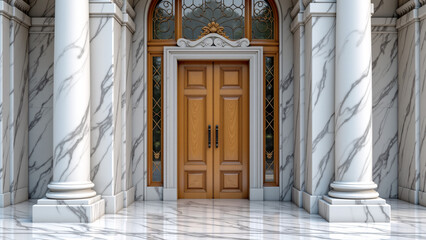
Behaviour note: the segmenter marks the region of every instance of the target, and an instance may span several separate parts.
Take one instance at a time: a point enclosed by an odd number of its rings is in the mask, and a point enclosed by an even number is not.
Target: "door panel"
[[[187,61],[179,62],[178,77],[178,198],[248,198],[249,129],[248,68],[247,62],[200,62]],[[209,148],[208,139],[211,143]],[[210,136],[208,130],[210,125]]]
[[[248,198],[248,165],[249,157],[248,153],[249,145],[249,124],[248,79],[248,67],[246,62],[215,62],[214,67],[214,122],[219,128],[218,135],[219,145],[214,151],[214,198]]]
[[[213,194],[212,182],[213,180],[213,152],[212,148],[208,148],[208,125],[212,125],[213,120],[212,111],[212,93],[213,89],[212,82],[212,62],[203,63],[186,62],[179,65],[178,78],[178,176],[178,198],[212,198]]]

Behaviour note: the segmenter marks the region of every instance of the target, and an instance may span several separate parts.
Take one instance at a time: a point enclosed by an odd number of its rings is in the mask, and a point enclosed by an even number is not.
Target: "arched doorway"
[[[264,79],[268,79],[269,84],[264,81],[263,87],[265,97],[264,102],[265,113],[263,117],[264,124],[263,145],[263,186],[272,188],[280,186],[279,164],[280,160],[279,148],[280,134],[279,108],[280,96],[279,90],[280,62],[281,55],[279,53],[280,45],[280,26],[278,18],[278,10],[274,2],[264,1],[245,1],[241,3],[221,1],[212,3],[207,1],[192,2],[178,1],[154,1],[147,5],[146,16],[146,40],[147,108],[146,112],[147,116],[146,139],[146,181],[144,185],[148,188],[148,192],[155,192],[162,200],[162,190],[164,175],[163,149],[164,145],[163,118],[163,106],[162,97],[163,89],[162,82],[164,78],[163,73],[163,47],[168,46],[176,46],[177,39],[181,37],[194,40],[200,37],[207,29],[210,20],[214,20],[227,38],[233,40],[244,38],[250,39],[250,46],[263,46],[263,55]],[[228,14],[229,9],[221,12],[225,12],[228,19],[219,17],[213,18],[206,17],[194,19],[200,11],[210,11],[207,9],[213,9],[212,4],[229,6],[240,13]],[[292,64],[292,55],[285,63],[285,71],[281,74],[290,75],[288,71]],[[289,26],[286,22],[285,30],[290,34]],[[269,32],[257,31],[268,29]],[[238,3],[242,6],[237,8]],[[258,25],[264,27],[254,27]],[[150,194],[145,193],[145,197]]]

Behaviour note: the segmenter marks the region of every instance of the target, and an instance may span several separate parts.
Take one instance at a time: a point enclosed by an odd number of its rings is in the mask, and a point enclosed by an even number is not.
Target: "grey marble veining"
[[[30,33],[29,40],[29,123],[28,127],[29,133],[29,174],[29,198],[40,198],[44,197],[47,191],[47,184],[49,184],[52,178],[53,154],[53,74],[53,53],[54,33]]]
[[[382,198],[397,198],[398,176],[398,120],[398,110],[397,106],[398,90],[397,56],[398,50],[396,29],[391,30],[394,32],[385,32],[383,27],[373,27],[372,39],[373,59],[372,65],[373,69],[373,180],[378,186],[377,190]]]
[[[31,206],[35,203],[31,201],[8,207],[0,210],[0,237],[4,239],[30,238],[37,239],[66,239],[73,238],[130,239],[211,239],[215,238],[234,239],[393,239],[426,239],[425,227],[426,229],[426,208],[409,204],[398,200],[388,200],[392,207],[391,223],[329,223],[317,215],[311,215],[289,202],[252,202],[245,200],[180,200],[175,202],[150,201],[138,202],[114,215],[106,215],[97,221],[89,224],[31,223]]]

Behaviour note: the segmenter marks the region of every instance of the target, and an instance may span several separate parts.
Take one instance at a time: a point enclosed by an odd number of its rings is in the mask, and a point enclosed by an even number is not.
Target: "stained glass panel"
[[[276,165],[275,167],[274,137],[274,90],[274,57],[265,57],[265,100],[265,137],[265,182],[275,182],[275,176],[274,172]]]
[[[152,22],[153,20],[153,39],[175,39],[175,15],[174,0],[161,0],[156,6],[154,10],[153,17]]]
[[[274,39],[274,16],[272,8],[266,0],[252,0],[252,39]]]
[[[153,57],[152,71],[152,135],[152,170],[152,182],[162,182],[162,146],[161,142],[162,134],[162,96],[162,61],[161,57],[155,56],[157,57]]]
[[[199,38],[203,31],[204,33],[203,27],[207,27],[209,23],[215,22],[221,27],[228,38],[234,40],[244,38],[245,20],[245,0],[182,0],[182,24],[183,38],[194,40]]]

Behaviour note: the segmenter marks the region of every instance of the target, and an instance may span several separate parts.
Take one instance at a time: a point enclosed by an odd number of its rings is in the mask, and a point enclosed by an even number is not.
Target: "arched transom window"
[[[148,119],[148,186],[162,186],[163,174],[163,125],[162,121],[163,103],[162,99],[163,85],[163,78],[162,59],[164,46],[175,46],[178,38],[194,40],[198,39],[210,33],[216,33],[232,40],[237,40],[243,38],[249,38],[251,46],[263,46],[264,54],[264,156],[264,186],[278,186],[278,153],[279,149],[278,114],[279,99],[278,94],[278,53],[279,49],[278,32],[278,14],[274,3],[270,0],[153,0],[148,13]]]

